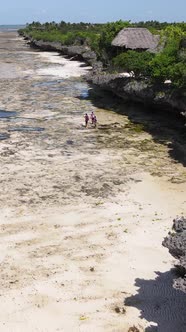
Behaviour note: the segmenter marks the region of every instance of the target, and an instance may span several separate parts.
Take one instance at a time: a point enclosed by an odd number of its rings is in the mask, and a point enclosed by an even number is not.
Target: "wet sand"
[[[2,33],[0,37],[0,87],[1,91],[0,106],[0,133],[3,138],[0,142],[0,159],[1,173],[0,180],[1,274],[0,331],[5,332],[14,331],[43,332],[66,331],[128,331],[129,327],[135,325],[141,331],[184,332],[186,321],[185,317],[186,299],[184,294],[173,290],[171,284],[174,273],[170,270],[174,262],[172,258],[161,244],[163,239],[171,228],[173,218],[186,213],[186,170],[182,163],[175,159],[171,158],[168,137],[166,143],[155,140],[152,134],[132,122],[126,114],[129,106],[123,106],[123,114],[98,107],[89,97],[90,88],[80,75],[84,75],[86,71],[78,62],[69,63],[54,53],[44,53],[32,50],[14,33]],[[84,112],[95,112],[98,118],[98,128],[85,128],[83,120]],[[146,115],[140,112],[140,119],[145,121]],[[163,127],[164,132],[169,134],[170,128]],[[151,326],[158,324],[158,329]],[[138,112],[137,108],[132,111]]]

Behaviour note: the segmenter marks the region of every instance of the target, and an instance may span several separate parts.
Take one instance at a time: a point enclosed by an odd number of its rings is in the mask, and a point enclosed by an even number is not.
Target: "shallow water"
[[[0,119],[5,118],[5,119],[13,117],[15,117],[17,113],[12,111],[6,111],[0,110]]]
[[[44,130],[44,128],[38,127],[33,127],[19,126],[21,127],[17,127],[9,129],[10,133],[12,131],[19,131],[24,132],[31,131],[31,132],[33,131],[40,132]]]
[[[5,223],[2,227],[2,253],[8,252],[1,266],[1,292],[10,297],[13,304],[5,306],[11,313],[6,318],[8,325],[11,320],[19,324],[23,320],[27,326],[29,320],[34,324],[30,330],[45,329],[45,322],[39,325],[37,320],[29,318],[44,316],[33,313],[29,295],[25,296],[24,290],[32,285],[31,295],[35,296],[37,282],[41,284],[49,279],[54,289],[54,272],[61,277],[57,292],[63,297],[72,293],[72,300],[68,302],[70,310],[68,317],[73,317],[72,303],[77,302],[78,306],[85,302],[85,298],[102,300],[100,321],[104,324],[105,316],[109,317],[109,324],[118,323],[118,319],[127,319],[127,315],[117,315],[111,306],[117,306],[118,300],[123,301],[123,290],[128,291],[125,284],[126,270],[133,274],[133,280],[138,274],[140,263],[132,260],[138,248],[136,238],[130,247],[132,255],[128,266],[125,244],[137,227],[141,230],[143,226],[143,213],[147,213],[148,223],[152,222],[145,199],[144,211],[138,201],[133,198],[130,202],[128,197],[131,184],[141,183],[143,173],[151,174],[156,178],[163,177],[165,184],[185,182],[185,169],[180,163],[171,158],[169,145],[175,132],[167,124],[167,120],[160,126],[161,120],[149,113],[145,113],[140,107],[119,104],[108,94],[103,98],[104,94],[92,96],[93,90],[82,78],[88,69],[77,62],[71,62],[54,53],[32,51],[23,40],[12,33],[0,33],[0,87],[1,91],[0,106],[0,165],[1,169],[0,206],[5,216]],[[106,278],[102,273],[107,255],[111,258],[113,252],[121,254],[120,263],[126,258],[126,264],[121,273],[119,265],[116,270],[113,281],[107,284],[109,271],[117,267],[117,254],[116,264],[108,265],[105,270]],[[98,119],[98,128],[84,127],[84,113],[94,111]],[[153,289],[161,290],[165,289],[164,297],[169,299],[170,308],[176,300],[171,296],[173,287],[165,287],[166,279]],[[153,306],[148,304],[147,320],[153,320],[156,297],[152,296]],[[15,286],[22,299],[27,299],[23,307],[12,299],[18,298],[11,291]],[[176,316],[175,323],[182,329],[183,307]],[[82,290],[86,289],[88,283],[93,286],[93,298],[83,294]],[[67,276],[64,283],[64,273],[73,267],[75,268],[72,280]],[[145,261],[147,251],[153,249],[145,245],[140,262]],[[163,306],[159,315],[161,319],[170,317]],[[160,332],[176,332],[171,321],[167,331],[160,327]],[[43,310],[50,318],[53,310],[39,307],[35,310]],[[117,286],[118,277],[124,277],[122,287]],[[185,203],[181,201],[178,213],[183,213]],[[69,288],[64,293],[60,285],[66,286],[70,281]],[[162,239],[157,240],[157,258]],[[183,297],[178,294],[177,298],[184,307]],[[22,317],[22,312],[31,312],[31,316]],[[145,303],[143,293],[138,303]],[[160,227],[153,224],[154,231],[158,232]],[[95,274],[90,271],[90,266],[95,266]],[[166,196],[164,212],[167,219]],[[124,218],[120,224],[119,210]],[[48,283],[46,289],[42,288],[41,293],[48,292]],[[57,314],[65,309],[59,302],[60,308]],[[160,256],[155,264],[159,269]],[[31,234],[33,241],[25,241]],[[129,227],[133,229],[131,233],[127,234]],[[112,292],[113,284],[118,290]],[[148,315],[149,310],[153,313],[153,317]],[[153,232],[146,235],[153,238]],[[108,296],[105,300],[105,286]],[[139,245],[143,245],[144,235]],[[136,245],[134,254],[132,245]],[[87,265],[82,268],[82,261]],[[173,195],[177,192],[174,186]],[[113,329],[119,331],[117,325]],[[145,299],[149,300],[147,292]],[[151,122],[152,128],[147,126]],[[55,263],[56,257],[60,260]],[[107,327],[100,330],[106,331]]]
[[[68,60],[54,52],[42,52],[30,49],[26,42],[17,36],[16,32],[0,34],[1,43],[0,56],[0,87],[1,91],[0,108],[0,129],[5,139],[2,153],[2,157],[8,149],[9,162],[25,167],[24,160],[19,157],[24,153],[36,165],[32,169],[32,189],[37,184],[36,177],[39,169],[46,173],[43,178],[49,177],[50,181],[42,182],[42,190],[50,193],[49,204],[57,200],[64,204],[72,200],[86,199],[87,195],[93,200],[99,197],[108,197],[126,189],[127,180],[131,173],[147,171],[154,172],[160,175],[165,175],[169,178],[175,175],[174,165],[168,155],[167,144],[162,145],[152,139],[151,135],[141,127],[131,122],[130,117],[134,113],[138,119],[146,120],[151,115],[145,115],[139,106],[117,105],[108,93],[106,100],[112,107],[109,111],[104,104],[103,94],[92,98],[92,89],[81,77],[90,69],[78,62]],[[97,114],[98,122],[97,129],[91,126],[84,128],[84,113],[93,111]],[[64,188],[64,193],[55,193],[52,184],[59,180],[54,168],[59,168],[59,163],[64,166],[61,178]],[[25,202],[31,200],[33,204],[44,203],[39,199],[37,189],[32,191],[32,197],[27,196]],[[44,161],[46,168],[35,160],[47,157],[48,151],[53,151],[53,157],[55,161],[50,158]],[[11,190],[16,192],[17,182],[13,181]],[[178,176],[183,180],[182,168],[177,170]],[[48,167],[52,163],[54,170],[49,176]],[[12,204],[19,204],[20,199],[17,195]],[[120,186],[115,185],[119,176]],[[74,179],[81,178],[81,185]],[[71,157],[70,165],[66,166],[68,162]],[[8,199],[11,200],[8,191],[7,187]],[[159,120],[148,121],[154,123]],[[91,177],[88,175],[91,169]]]

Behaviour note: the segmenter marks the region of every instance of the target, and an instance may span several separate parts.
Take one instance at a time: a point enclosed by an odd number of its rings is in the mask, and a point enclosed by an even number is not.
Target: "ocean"
[[[7,31],[15,31],[25,27],[25,25],[0,25],[0,31],[4,32]]]

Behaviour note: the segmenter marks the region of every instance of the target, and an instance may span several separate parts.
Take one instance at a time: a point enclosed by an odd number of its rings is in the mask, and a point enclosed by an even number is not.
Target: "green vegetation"
[[[168,26],[162,33],[162,37],[165,38],[166,42],[164,49],[159,53],[155,55],[153,59],[150,63],[151,73],[152,78],[161,82],[165,81],[166,79],[170,79],[174,84],[175,86],[182,87],[186,87],[186,53],[184,54],[180,47],[181,40],[186,36],[186,24],[182,28],[178,26]]]
[[[130,50],[126,52],[124,52],[113,58],[113,63],[115,67],[116,68],[124,70],[122,71],[130,72],[134,72],[135,76],[139,76],[142,74],[145,76],[149,76],[150,72],[150,62],[153,58],[153,54],[148,52],[138,52]]]
[[[81,23],[67,23],[62,21],[58,24],[54,22],[41,24],[38,22],[34,22],[30,24],[27,24],[26,28],[18,31],[21,33],[23,33],[35,40],[40,40],[54,42],[59,42],[65,45],[70,45],[74,44],[79,45],[89,45],[94,51],[98,50],[100,38],[100,31],[103,25],[99,24],[94,24],[79,22]]]
[[[114,38],[118,33],[121,29],[131,26],[129,21],[125,21],[119,20],[119,21],[107,23],[103,25],[101,30],[100,33],[99,51],[99,55],[108,60],[112,59],[113,53],[114,52],[112,46],[111,48],[111,43]]]
[[[113,65],[118,69],[129,72],[133,71],[137,78],[142,76],[149,77],[153,82],[162,83],[166,80],[171,80],[174,86],[181,88],[186,88],[186,50],[180,47],[181,40],[186,37],[186,24],[176,26],[172,25],[168,26],[161,31],[161,41],[164,41],[165,45],[161,52],[154,54],[146,51],[146,52],[129,51],[121,53],[112,59]]]
[[[19,31],[27,35],[35,40],[40,40],[54,42],[59,42],[65,45],[81,45],[88,46],[96,52],[98,59],[102,61],[109,71],[120,72],[122,71],[133,72],[135,78],[140,79],[146,77],[154,83],[162,83],[166,80],[171,80],[173,86],[183,90],[186,86],[186,48],[181,46],[181,41],[186,39],[186,23],[175,23],[169,24],[165,22],[161,23],[156,21],[133,23],[120,20],[115,22],[110,22],[105,24],[77,23],[67,23],[63,21],[59,23],[54,22],[41,24],[40,22],[35,22],[28,24],[25,29]],[[162,49],[159,53],[142,52],[130,50],[119,50],[111,46],[111,42],[120,30],[125,27],[139,27],[148,28],[153,34],[157,34],[161,35],[160,44],[162,43]]]

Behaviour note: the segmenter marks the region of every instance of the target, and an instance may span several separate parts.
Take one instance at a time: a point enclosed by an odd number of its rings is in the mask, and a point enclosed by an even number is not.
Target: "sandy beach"
[[[58,55],[32,51],[15,33],[11,33],[9,40],[5,34],[0,35],[4,47],[0,51],[0,82],[2,95],[0,99],[0,133],[7,138],[0,141],[1,184],[0,189],[0,220],[1,236],[0,247],[1,257],[0,326],[0,332],[60,332],[64,331],[83,332],[128,332],[130,327],[134,326],[141,332],[184,332],[186,328],[186,298],[185,294],[172,288],[174,259],[162,245],[163,239],[171,229],[173,218],[186,214],[186,170],[180,158],[173,157],[175,127],[161,121],[162,127],[153,113],[138,112],[131,106],[123,106],[122,113],[115,109],[109,110],[97,105],[97,101],[87,97],[91,89],[81,77],[90,68],[81,67],[79,63],[60,59]],[[94,111],[98,118],[98,128],[84,128],[84,113]],[[145,124],[150,120],[150,126],[147,130],[138,123]],[[7,65],[11,69],[6,77]]]

